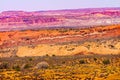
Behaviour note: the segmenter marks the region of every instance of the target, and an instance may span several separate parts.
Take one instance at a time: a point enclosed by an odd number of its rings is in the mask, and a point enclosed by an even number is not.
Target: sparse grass
[[[119,80],[120,78],[120,59],[120,55],[79,55],[75,56],[59,56],[51,57],[53,56],[47,57],[48,56],[38,57],[19,57],[5,58],[1,58],[0,61],[3,62],[3,61],[9,63],[9,64],[8,68],[4,68],[0,69],[0,79],[7,80],[25,80],[23,79],[30,80],[66,80]],[[40,65],[41,66],[45,65],[46,67],[46,63],[49,63],[49,67],[43,69],[35,68],[36,65],[42,62],[46,62],[41,64]],[[24,64],[26,64],[26,68],[22,69],[21,70],[21,66]],[[30,58],[35,59],[29,61]],[[15,66],[14,67],[12,70],[11,66]]]

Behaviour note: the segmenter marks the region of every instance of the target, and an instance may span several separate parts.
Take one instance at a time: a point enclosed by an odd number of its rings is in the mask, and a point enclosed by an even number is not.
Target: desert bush
[[[46,54],[47,57],[49,57],[49,54]]]
[[[80,60],[79,63],[81,64],[85,64],[85,60]]]
[[[104,60],[101,62],[105,65],[106,65],[110,64],[110,60],[108,59]]]
[[[62,61],[62,64],[65,64],[65,61]]]
[[[18,65],[14,65],[13,68],[14,70],[19,71],[20,71],[20,66]]]
[[[0,69],[8,69],[9,67],[9,66],[7,62],[4,62],[0,64]]]
[[[97,58],[94,58],[95,63],[97,60]]]
[[[49,65],[46,61],[43,61],[39,63],[36,65],[37,70],[38,69],[46,69],[50,66]]]
[[[27,69],[31,67],[31,65],[30,64],[26,64],[22,67],[25,69]]]
[[[100,72],[99,77],[105,77],[109,75],[108,73],[101,73]]]
[[[52,57],[53,57],[57,55],[53,54]]]
[[[30,58],[29,57],[29,61],[32,61],[34,59]]]
[[[113,45],[107,45],[111,48],[114,49],[116,47]]]
[[[88,50],[90,49],[91,45],[88,45],[86,46]]]

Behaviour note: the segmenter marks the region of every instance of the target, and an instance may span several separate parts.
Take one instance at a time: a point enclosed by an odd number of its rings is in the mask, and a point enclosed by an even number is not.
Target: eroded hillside
[[[37,45],[38,44],[54,44],[58,43],[73,42],[84,41],[89,40],[110,38],[115,37],[119,37],[120,35],[120,25],[114,25],[110,26],[104,26],[88,28],[80,29],[74,29],[70,28],[66,29],[62,28],[64,29],[56,29],[46,30],[48,29],[42,30],[38,30],[32,31],[34,30],[20,31],[14,31],[4,32],[0,32],[0,47],[1,49],[6,48],[18,46],[23,46],[35,44]]]
[[[18,56],[42,56],[47,54],[50,55],[65,55],[84,54],[119,54],[120,52],[120,39],[119,41],[120,33],[120,25],[112,25],[110,26],[102,26],[89,28],[79,29],[70,29],[72,28],[64,29],[54,29],[46,30],[48,29],[42,30],[37,30],[15,31],[4,32],[0,32],[0,53],[1,57]],[[93,42],[90,42],[91,41]],[[99,42],[96,42],[97,41]],[[80,43],[82,44],[79,44]]]

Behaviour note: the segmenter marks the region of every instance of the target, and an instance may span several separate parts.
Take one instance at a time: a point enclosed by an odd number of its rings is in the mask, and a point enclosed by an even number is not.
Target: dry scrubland
[[[39,57],[21,57],[23,58],[18,57],[6,58],[0,58],[0,80],[120,80],[120,55],[86,55],[68,56],[61,56],[51,55],[53,56],[45,55],[47,56]]]
[[[114,39],[98,40],[81,42],[71,43],[53,44],[55,45],[45,44],[36,45],[24,46],[18,47],[18,51],[17,51],[16,55],[21,57],[28,56],[42,56],[47,55],[47,54],[51,56],[52,55],[57,55],[61,56],[70,55],[77,55],[81,54],[85,55],[92,54],[120,54],[120,38],[114,38]]]

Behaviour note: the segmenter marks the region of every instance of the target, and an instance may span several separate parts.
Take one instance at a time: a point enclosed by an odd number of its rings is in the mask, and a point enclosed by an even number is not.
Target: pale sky
[[[87,8],[97,8],[112,7],[120,7],[120,0],[0,0],[0,12],[5,11],[12,10],[16,10],[31,11],[35,11],[48,10],[52,10],[67,9],[72,9]]]

